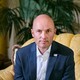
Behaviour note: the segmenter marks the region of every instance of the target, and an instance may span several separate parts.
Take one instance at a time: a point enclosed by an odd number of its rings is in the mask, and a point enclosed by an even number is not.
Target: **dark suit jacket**
[[[66,47],[61,44],[54,41],[53,41],[50,54],[48,64],[46,73],[46,77],[45,80],[75,80],[74,64],[73,51],[67,47]],[[14,67],[15,77],[14,75],[14,80],[36,80],[36,75],[37,69],[36,71],[37,67],[35,66],[37,66],[36,51],[36,44],[34,43],[31,44],[18,50],[16,56],[16,61]],[[57,57],[56,55],[57,53]]]

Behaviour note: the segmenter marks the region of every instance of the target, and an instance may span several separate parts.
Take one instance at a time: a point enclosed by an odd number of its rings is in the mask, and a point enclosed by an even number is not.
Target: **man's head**
[[[34,38],[37,45],[39,49],[47,49],[51,44],[53,40],[54,35],[56,32],[55,26],[53,20],[52,20],[50,16],[49,18],[49,16],[45,14],[42,14],[38,16],[34,19],[33,24],[31,31],[32,35]]]

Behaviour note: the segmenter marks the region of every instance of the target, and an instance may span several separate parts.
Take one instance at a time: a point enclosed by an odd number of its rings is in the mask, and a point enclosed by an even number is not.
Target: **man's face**
[[[51,44],[52,43],[55,32],[54,24],[48,20],[44,19],[43,20],[39,20],[35,22],[34,23],[32,31],[31,29],[32,35],[34,37],[35,41],[39,48],[48,48]]]

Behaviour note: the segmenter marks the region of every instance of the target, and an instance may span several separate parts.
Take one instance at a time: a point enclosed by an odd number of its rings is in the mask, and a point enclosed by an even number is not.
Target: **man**
[[[16,56],[16,61],[14,67],[15,74],[14,79],[15,80],[75,80],[74,65],[73,51],[70,49],[64,46],[57,42],[53,41],[53,38],[56,32],[55,26],[53,21],[49,16],[45,14],[42,14],[38,16],[34,19],[33,24],[31,31],[32,35],[34,38],[35,42],[29,45],[18,50]]]

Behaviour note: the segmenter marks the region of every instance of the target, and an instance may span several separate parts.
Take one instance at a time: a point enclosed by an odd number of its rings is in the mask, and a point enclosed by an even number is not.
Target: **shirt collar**
[[[37,53],[37,57],[42,56],[49,55],[50,54],[51,46],[51,44],[48,49],[45,51],[43,55],[41,54],[38,48],[38,46],[36,47]]]

